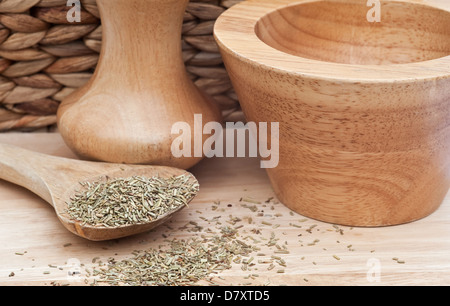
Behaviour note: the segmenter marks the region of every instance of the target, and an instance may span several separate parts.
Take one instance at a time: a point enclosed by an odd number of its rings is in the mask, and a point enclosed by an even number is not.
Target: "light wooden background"
[[[266,175],[256,159],[236,158],[232,159],[206,159],[192,170],[201,183],[201,191],[191,205],[175,216],[171,222],[149,233],[110,242],[90,242],[69,233],[59,222],[50,206],[30,192],[4,181],[0,181],[0,285],[45,285],[60,284],[85,285],[86,274],[84,269],[93,267],[92,260],[96,256],[105,263],[110,256],[118,259],[131,257],[131,251],[157,247],[163,243],[164,236],[186,238],[207,234],[207,230],[216,231],[221,226],[242,226],[239,230],[239,237],[248,243],[252,242],[250,236],[261,241],[256,243],[267,256],[252,255],[256,264],[248,271],[243,271],[240,263],[216,276],[213,281],[223,285],[450,285],[450,200],[448,196],[438,211],[426,218],[410,224],[383,228],[357,228],[339,227],[309,219],[292,212],[274,199],[268,203],[264,202],[274,196]],[[0,135],[0,142],[14,144],[30,149],[59,156],[74,157],[64,144],[59,134],[23,134],[9,133]],[[267,270],[268,264],[257,264],[258,260],[270,259],[272,255],[280,256],[286,263],[286,268],[275,263],[275,269]],[[290,254],[278,254],[276,246],[265,245],[272,232],[276,236],[278,246],[286,245]],[[72,262],[83,264],[79,278],[66,276],[73,269]],[[257,204],[239,200],[248,198],[262,202]],[[229,223],[230,217],[242,220],[233,225]],[[203,228],[197,231],[192,221]],[[257,205],[256,212],[249,209],[252,205]],[[283,268],[285,273],[276,273]]]

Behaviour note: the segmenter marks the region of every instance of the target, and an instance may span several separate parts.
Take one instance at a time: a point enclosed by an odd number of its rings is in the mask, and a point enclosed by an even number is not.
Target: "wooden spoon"
[[[59,219],[66,228],[73,233],[89,240],[96,241],[110,240],[128,236],[148,231],[169,220],[173,214],[181,210],[184,206],[161,216],[151,222],[125,226],[109,227],[87,225],[71,219],[65,211],[71,198],[80,187],[80,182],[91,181],[96,181],[107,176],[111,178],[138,176],[152,177],[156,176],[165,178],[182,175],[190,175],[192,180],[197,181],[193,175],[184,170],[170,167],[159,166],[126,165],[120,164],[104,163],[76,160],[52,156],[30,151],[10,145],[0,144],[0,178],[21,186],[37,194],[53,206]]]

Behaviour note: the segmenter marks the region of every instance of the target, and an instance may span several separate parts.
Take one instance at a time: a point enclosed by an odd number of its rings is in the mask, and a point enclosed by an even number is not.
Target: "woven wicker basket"
[[[1,0],[0,8],[0,131],[19,130],[33,130],[44,127],[55,126],[57,108],[62,99],[89,80],[96,66],[101,46],[101,23],[95,0],[81,0],[82,8],[81,23],[69,23],[66,18],[69,8],[66,0]],[[196,85],[212,96],[228,118],[241,114],[237,97],[234,92],[213,36],[213,26],[216,19],[223,11],[242,0],[191,0],[185,14],[183,29],[183,54],[188,74],[194,80]]]

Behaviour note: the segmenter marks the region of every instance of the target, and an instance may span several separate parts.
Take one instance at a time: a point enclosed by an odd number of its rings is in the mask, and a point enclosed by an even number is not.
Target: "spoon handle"
[[[34,152],[11,145],[5,144],[0,144],[0,178],[23,187],[33,192],[51,204],[53,204],[51,193],[47,185],[46,177],[51,177],[59,163],[56,159],[50,156]]]

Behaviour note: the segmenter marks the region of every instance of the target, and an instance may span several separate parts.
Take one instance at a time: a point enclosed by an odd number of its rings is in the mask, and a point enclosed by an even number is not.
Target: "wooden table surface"
[[[82,285],[90,284],[94,281],[84,271],[93,267],[93,258],[97,257],[105,263],[110,256],[118,260],[131,257],[132,251],[155,248],[164,243],[165,238],[187,238],[201,235],[208,231],[217,231],[220,226],[228,225],[239,228],[239,237],[247,242],[256,244],[261,250],[251,255],[255,264],[244,270],[242,264],[234,264],[232,268],[224,271],[214,277],[214,282],[223,285],[444,285],[450,284],[450,197],[446,198],[439,210],[426,218],[412,223],[393,227],[377,228],[352,228],[319,222],[292,212],[276,200],[264,170],[260,169],[258,160],[251,158],[214,158],[205,160],[190,171],[197,176],[201,186],[201,191],[191,204],[174,217],[170,222],[148,233],[113,241],[91,242],[73,235],[60,224],[51,206],[27,190],[0,180],[0,285],[52,285],[59,284]],[[29,149],[58,156],[75,158],[57,133],[36,133],[30,134],[8,133],[0,135],[0,142],[17,145]],[[285,267],[271,256],[277,256],[285,262]],[[267,261],[273,261],[275,267],[269,271]],[[75,277],[67,274],[72,271],[80,271]],[[271,237],[276,244],[267,243]],[[199,284],[210,284],[204,281]]]

